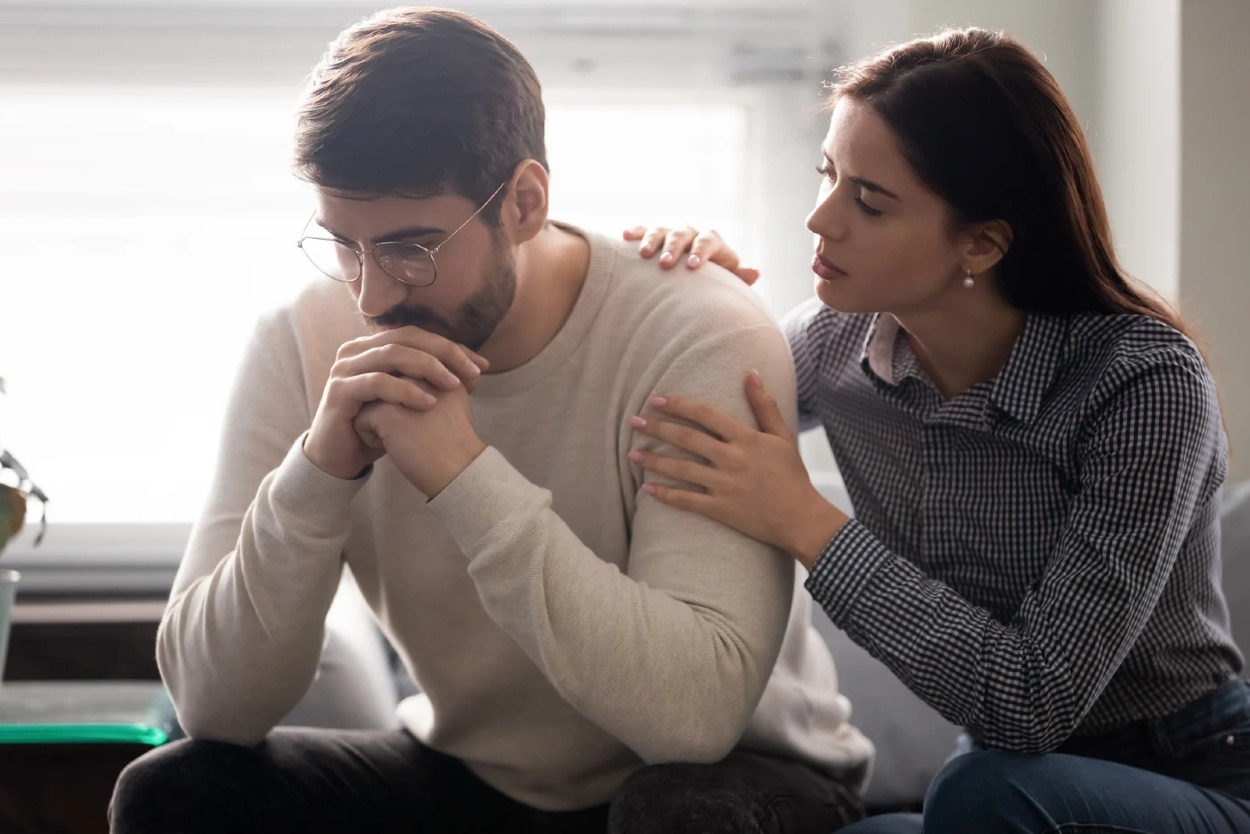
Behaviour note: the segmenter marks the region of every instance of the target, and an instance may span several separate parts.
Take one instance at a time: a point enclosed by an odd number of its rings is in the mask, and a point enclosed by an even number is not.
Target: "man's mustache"
[[[414,326],[425,329],[430,329],[431,325],[436,326],[446,332],[451,329],[448,323],[440,316],[428,307],[418,306],[414,307],[398,305],[380,316],[368,318],[369,323],[379,327]]]

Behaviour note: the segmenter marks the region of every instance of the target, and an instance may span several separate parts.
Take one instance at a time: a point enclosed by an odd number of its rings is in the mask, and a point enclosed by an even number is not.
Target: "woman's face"
[[[815,236],[815,292],[828,307],[852,313],[889,312],[897,316],[941,309],[958,300],[964,274],[959,237],[951,208],[923,183],[905,158],[891,129],[869,104],[844,97],[835,106],[819,169],[824,177],[816,205],[805,222]]]

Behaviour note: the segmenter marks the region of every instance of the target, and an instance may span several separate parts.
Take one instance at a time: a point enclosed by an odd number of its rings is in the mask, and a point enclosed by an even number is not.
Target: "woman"
[[[780,409],[753,374],[745,384],[760,430],[671,391],[633,421],[636,430],[693,453],[695,461],[635,452],[638,465],[669,480],[643,487],[659,501],[709,516],[790,552],[811,571],[806,586],[835,622],[948,719],[967,727],[969,753],[952,758],[930,787],[923,814],[877,817],[849,827],[848,832],[1250,832],[1250,694],[1221,593],[1217,506],[1228,457],[1215,387],[1199,352],[1171,311],[1124,276],[1113,255],[1105,210],[1081,130],[1053,77],[1025,48],[1006,35],[970,28],[912,41],[843,70],[828,99],[833,115],[818,169],[824,179],[806,226],[815,234],[815,297],[785,323],[798,370],[800,418],[823,424],[857,512],[852,521],[812,487]],[[660,230],[642,237],[645,256],[663,247],[670,267],[694,233]],[[710,257],[735,268],[738,259],[712,234],[695,241],[692,263]]]

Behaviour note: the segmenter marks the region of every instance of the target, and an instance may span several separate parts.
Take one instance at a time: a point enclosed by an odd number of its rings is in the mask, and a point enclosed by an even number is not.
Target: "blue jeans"
[[[1234,680],[1167,717],[1140,722],[1110,733],[1068,742],[1057,753],[1023,754],[974,746],[971,751],[952,758],[929,786],[922,814],[898,814],[874,817],[841,830],[839,834],[1061,834],[1247,834],[1250,830],[1250,682]]]

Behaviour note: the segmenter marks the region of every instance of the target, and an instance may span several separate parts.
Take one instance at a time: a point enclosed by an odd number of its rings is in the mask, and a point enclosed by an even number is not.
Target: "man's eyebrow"
[[[414,226],[392,230],[377,238],[374,242],[400,241],[409,239],[434,235],[445,234],[445,230],[437,227]],[[314,223],[328,232],[336,238],[345,242],[351,242],[349,237],[338,232],[333,229],[318,218],[314,218]]]
[[[853,176],[848,176],[849,180],[859,185],[866,190],[872,192],[881,194],[892,199],[899,200],[898,195],[876,182],[861,177]],[[832,166],[834,164],[828,155],[828,153],[821,151],[827,164]]]

